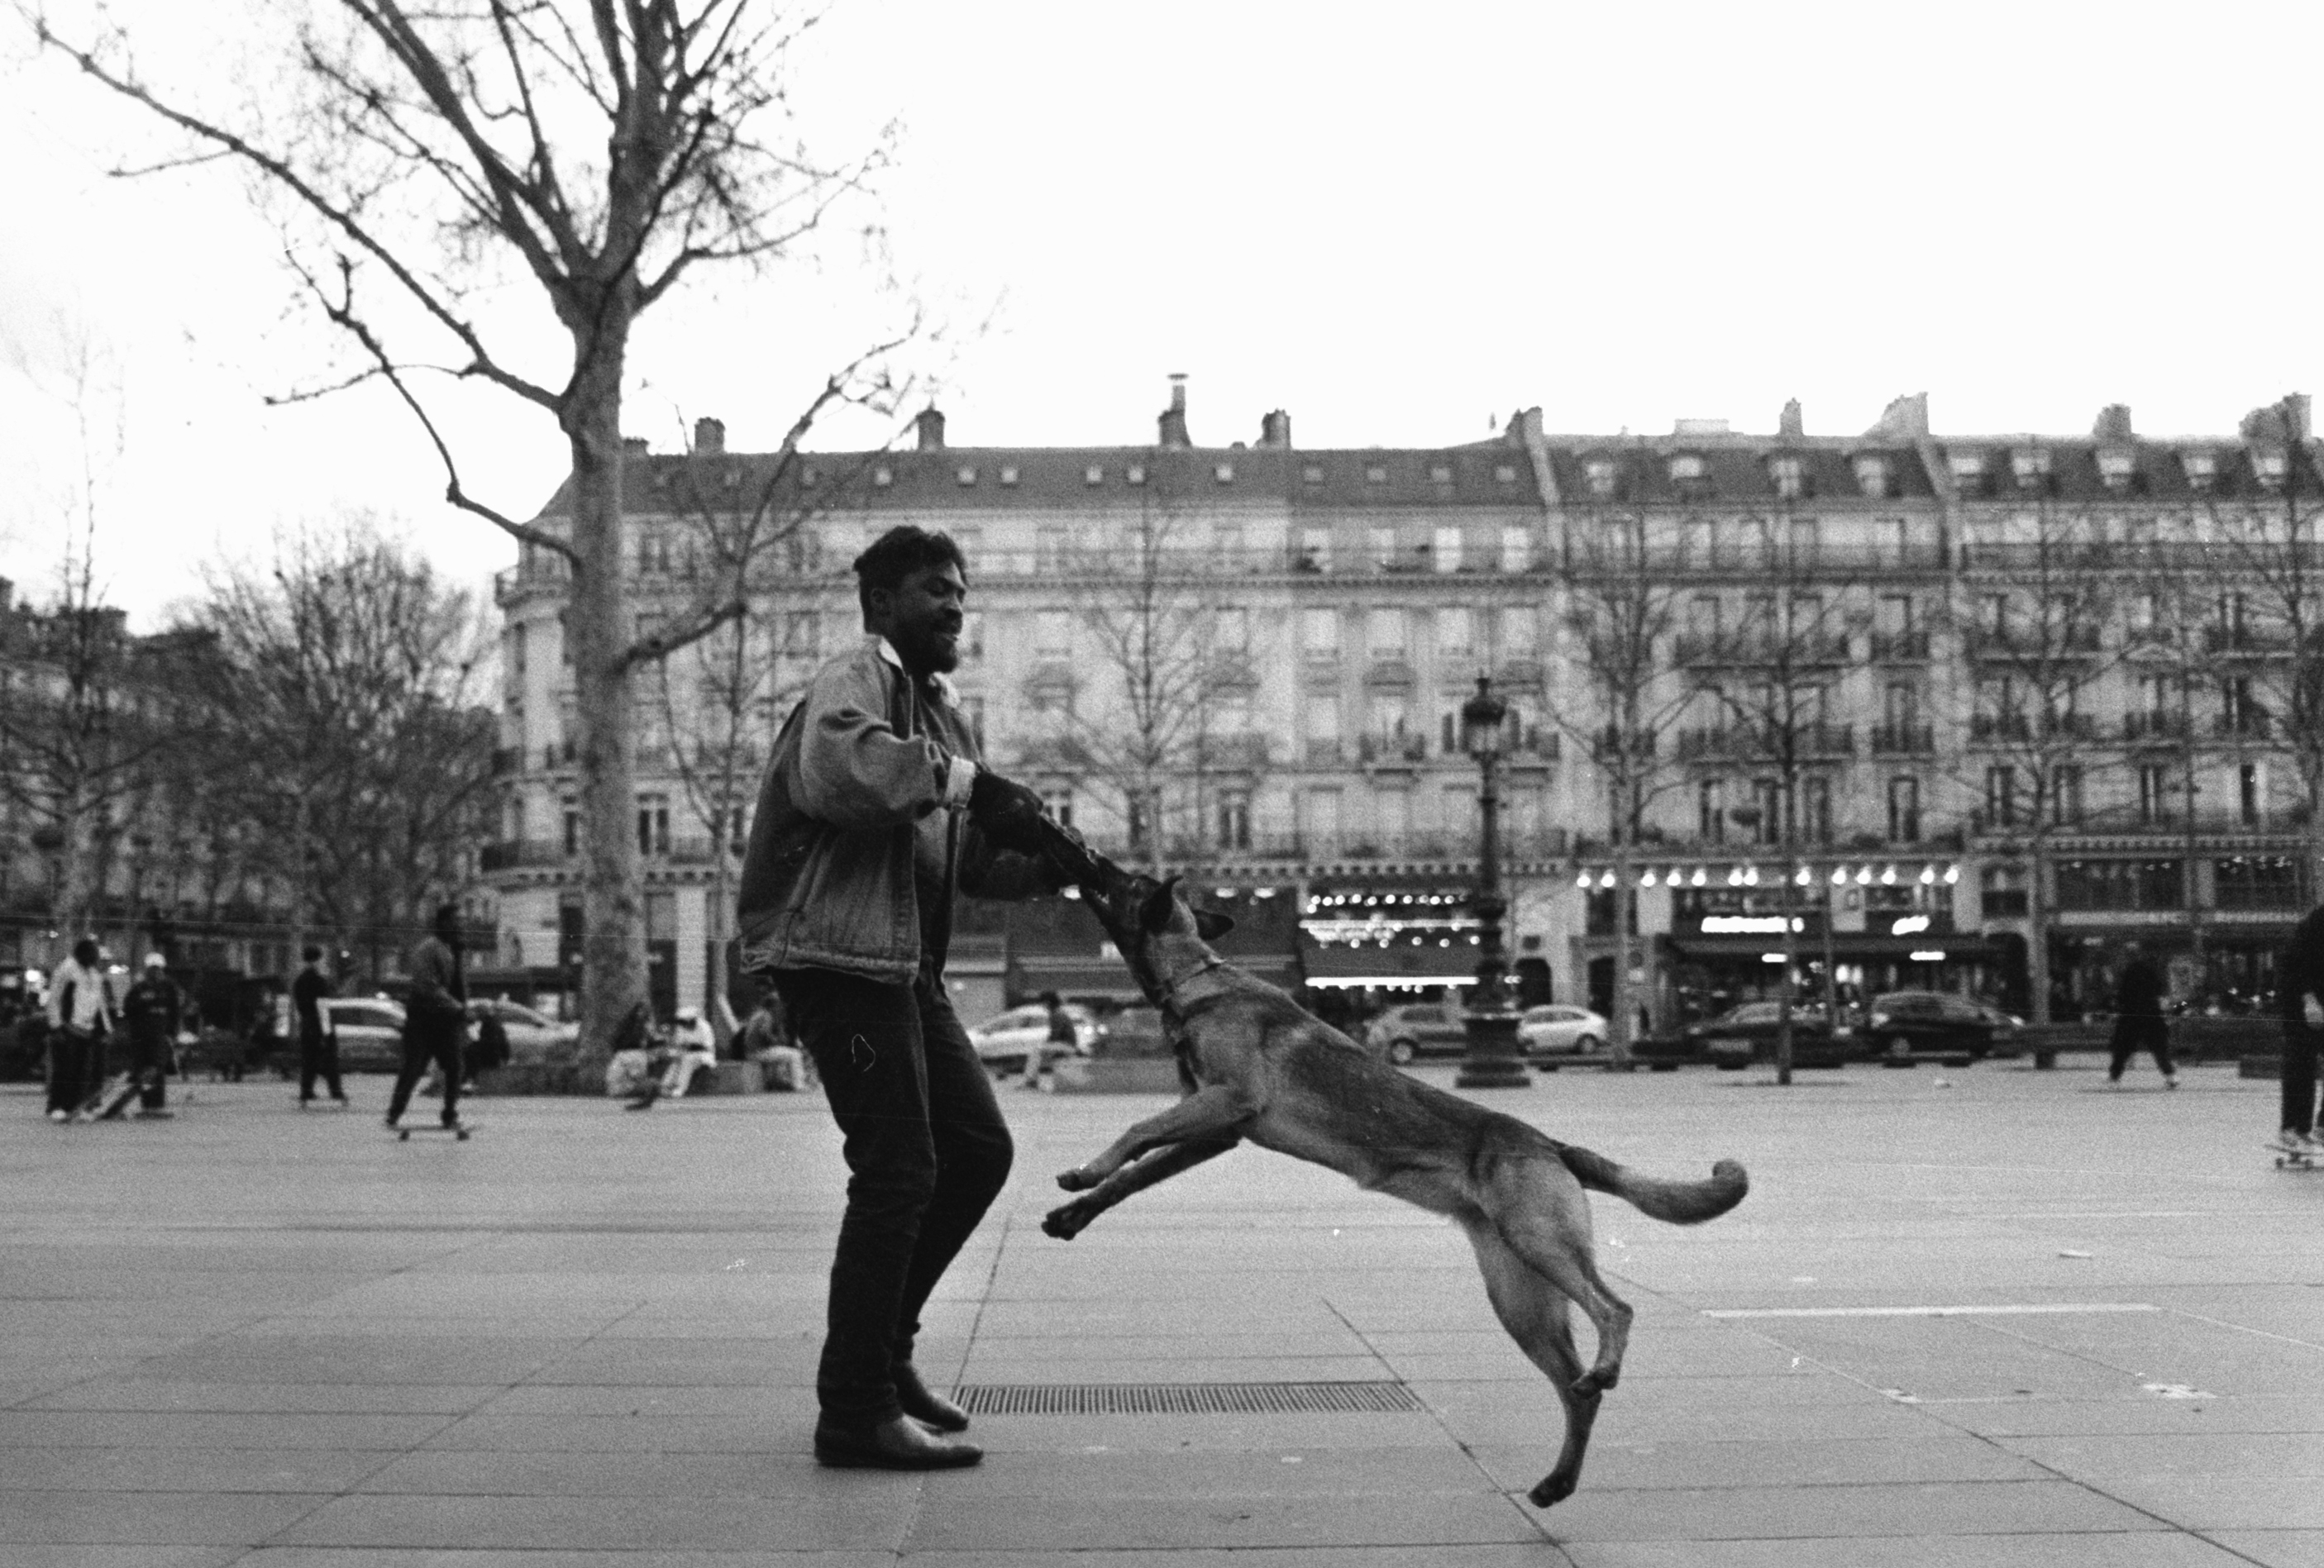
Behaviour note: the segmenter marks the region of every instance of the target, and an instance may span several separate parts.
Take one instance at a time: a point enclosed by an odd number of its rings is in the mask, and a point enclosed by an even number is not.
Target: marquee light
[[[1942,963],[1947,959],[1947,953],[1943,950],[1935,950],[1924,949],[1913,951],[1909,955],[1910,961],[1917,963]]]
[[[1704,868],[1697,867],[1694,871],[1691,879],[1691,886],[1697,888],[1701,888],[1706,885],[1706,872]]]

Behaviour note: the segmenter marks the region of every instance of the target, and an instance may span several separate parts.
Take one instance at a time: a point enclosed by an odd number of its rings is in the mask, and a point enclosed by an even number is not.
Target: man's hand
[[[2302,1001],[2305,1021],[2311,1028],[2324,1028],[2324,1002],[2320,1002],[2314,992],[2303,994]]]
[[[968,804],[970,821],[996,848],[1038,856],[1048,846],[1053,827],[1047,820],[1039,796],[1028,787],[981,768],[972,785]]]

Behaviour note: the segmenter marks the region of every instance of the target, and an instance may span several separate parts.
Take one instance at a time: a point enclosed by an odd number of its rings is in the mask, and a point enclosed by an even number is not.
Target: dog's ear
[[[1198,936],[1206,943],[1217,940],[1234,928],[1236,923],[1230,916],[1206,909],[1197,909],[1194,911]]]
[[[1179,879],[1174,876],[1160,884],[1148,896],[1141,908],[1139,919],[1143,929],[1149,935],[1157,935],[1167,928],[1172,918],[1173,907],[1176,900]]]

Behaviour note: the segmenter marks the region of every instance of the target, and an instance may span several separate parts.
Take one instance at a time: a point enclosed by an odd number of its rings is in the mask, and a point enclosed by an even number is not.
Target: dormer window
[[[2256,451],[2253,455],[2254,468],[2262,484],[2272,491],[2282,485],[2287,467],[2287,456],[2282,450]]]
[[[1699,482],[1704,475],[1704,463],[1700,454],[1682,453],[1671,457],[1668,466],[1669,477],[1675,484]]]
[[[820,483],[822,475],[820,471],[815,465],[806,465],[802,471],[802,487],[811,489],[815,487]]]
[[[964,487],[972,487],[977,483],[977,469],[971,466],[964,466],[958,468],[956,475],[958,484]]]
[[[1222,484],[1231,484],[1234,478],[1234,468],[1231,463],[1221,463],[1214,466],[1214,481]]]
[[[2097,463],[2102,481],[2111,490],[2124,490],[2129,486],[2135,474],[2136,463],[2135,451],[2126,447],[2103,447],[2097,452]]]
[[[1805,466],[1803,458],[1795,455],[1779,455],[1769,459],[1767,466],[1771,481],[1777,495],[1786,499],[1797,499],[1805,494]]]
[[[1885,454],[1861,454],[1854,458],[1853,470],[1861,493],[1867,497],[1884,498],[1890,494],[1892,470],[1889,458]]]
[[[1125,478],[1127,483],[1132,485],[1142,485],[1146,479],[1146,470],[1141,465],[1131,465],[1125,470]]]
[[[1590,459],[1584,466],[1585,483],[1591,494],[1600,497],[1610,497],[1615,493],[1617,483],[1617,467],[1612,459],[1600,457]]]
[[[1950,454],[1948,459],[1950,470],[1955,480],[1965,484],[1974,485],[1982,480],[1986,466],[1985,455],[1978,452],[1958,451]]]
[[[1304,484],[1311,485],[1320,485],[1324,480],[1324,472],[1323,465],[1311,463],[1302,466],[1302,479]]]
[[[1003,466],[1000,471],[1000,483],[1004,486],[1016,486],[1019,482],[1019,470],[1015,466]]]
[[[1515,484],[1517,477],[1517,470],[1513,465],[1499,465],[1494,471],[1496,484]]]
[[[1450,465],[1439,464],[1431,466],[1430,476],[1433,483],[1438,484],[1451,484],[1453,480],[1453,470]]]
[[[1366,483],[1373,484],[1385,484],[1388,481],[1388,471],[1385,466],[1375,465],[1367,466],[1365,472]]]
[[[2046,480],[2051,471],[2050,453],[2045,448],[2020,448],[2012,453],[2012,467],[2016,482],[2021,488],[2035,487]]]
[[[1094,486],[1102,484],[1104,477],[1104,471],[1102,466],[1092,465],[1085,468],[1084,478],[1085,484]]]
[[[872,481],[875,487],[885,488],[892,485],[894,475],[891,467],[885,466],[879,466],[874,468],[872,475]]]
[[[2209,490],[2217,480],[2217,456],[2214,452],[2191,450],[2180,453],[2180,461],[2187,482],[2190,488],[2200,492]]]

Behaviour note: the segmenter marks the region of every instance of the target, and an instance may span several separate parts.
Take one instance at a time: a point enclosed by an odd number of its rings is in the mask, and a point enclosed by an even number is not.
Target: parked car
[[[1896,1054],[1900,1048],[1913,1052],[1966,1052],[1974,1059],[1984,1058],[1998,1047],[2007,1051],[2016,1047],[2019,1021],[1998,1009],[1962,996],[1927,991],[1900,991],[1873,997],[1865,1026],[1872,1051],[1882,1056]]]
[[[1370,1023],[1364,1044],[1393,1063],[1403,1065],[1424,1054],[1459,1054],[1466,1048],[1467,1038],[1462,1008],[1451,1003],[1414,1003],[1388,1008]]]
[[[497,1017],[508,1037],[511,1061],[520,1063],[538,1062],[546,1058],[552,1047],[577,1040],[579,1033],[578,1022],[558,1022],[531,1008],[501,998],[473,1000],[467,1005],[471,1041],[475,1038],[475,1028],[487,1015]]]
[[[1521,1017],[1518,1031],[1521,1049],[1530,1056],[1586,1053],[1598,1050],[1608,1038],[1608,1020],[1590,1010],[1572,1005],[1545,1004],[1527,1009]]]
[[[967,1034],[981,1060],[994,1072],[1023,1071],[1032,1054],[1047,1042],[1049,1030],[1047,1008],[1038,1003],[1010,1009],[968,1029]],[[1075,1029],[1074,1053],[1083,1056],[1091,1055],[1102,1032],[1093,1010],[1081,1004],[1069,1002],[1063,1005]]]
[[[325,1029],[337,1038],[339,1065],[343,1072],[398,1072],[401,1065],[405,1010],[400,1003],[383,997],[325,997],[319,1002]]]
[[[1754,1063],[1775,1060],[1779,1020],[1779,1003],[1766,1001],[1741,1003],[1722,1015],[1688,1026],[1683,1035],[1697,1055],[1725,1070],[1739,1070]],[[1795,1004],[1792,1010],[1793,1065],[1797,1067],[1837,1067],[1856,1054],[1858,1042],[1845,1027],[1835,1034],[1820,1006]]]

